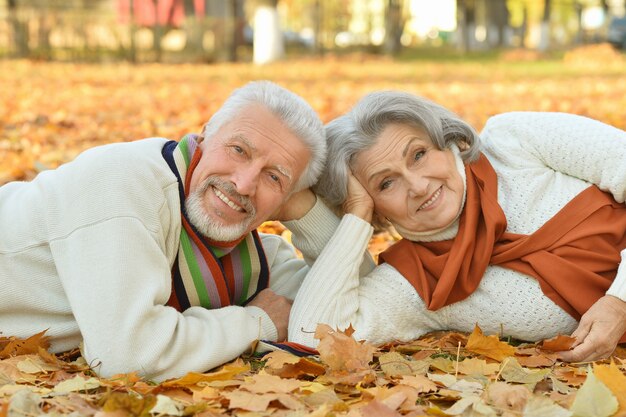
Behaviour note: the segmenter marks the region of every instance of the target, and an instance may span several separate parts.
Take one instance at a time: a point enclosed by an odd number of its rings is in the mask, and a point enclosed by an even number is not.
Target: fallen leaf
[[[572,416],[572,412],[556,404],[551,400],[547,398],[539,396],[531,396],[525,406],[522,417],[568,417]]]
[[[481,375],[488,376],[493,375],[497,373],[500,367],[500,365],[496,363],[487,363],[484,359],[472,358],[468,358],[458,363],[458,372],[462,374],[469,375]]]
[[[524,385],[513,385],[498,381],[491,384],[487,387],[487,391],[490,404],[500,410],[505,410],[509,412],[521,413],[526,405],[531,393]]]
[[[181,409],[176,403],[176,402],[169,397],[164,395],[157,395],[156,399],[156,403],[150,410],[150,414],[155,414],[173,416],[182,416],[183,414]]]
[[[229,409],[238,409],[250,411],[256,411],[258,412],[267,410],[270,402],[275,400],[278,398],[278,394],[254,394],[249,392],[237,390],[238,391],[228,392],[224,393],[224,397],[230,401]]]
[[[385,375],[389,377],[405,375],[424,375],[428,370],[430,365],[430,361],[420,361],[408,360],[401,354],[397,352],[389,352],[381,355],[378,360]]]
[[[369,370],[369,364],[373,359],[373,355],[376,349],[374,346],[366,342],[358,342],[348,334],[340,331],[333,330],[330,326],[323,324],[318,324],[314,337],[320,340],[317,348],[321,361],[327,365],[331,371],[347,371],[351,372]]]
[[[403,376],[399,383],[403,385],[409,386],[414,388],[420,393],[424,393],[437,391],[437,385],[430,379],[426,377],[421,375],[415,376]]]
[[[78,375],[73,378],[63,381],[56,385],[53,389],[54,392],[59,393],[65,393],[83,391],[88,391],[100,387],[101,385],[99,380],[95,378],[91,377],[86,379],[79,375]]]
[[[591,367],[587,369],[587,377],[584,383],[578,391],[570,410],[578,417],[608,417],[613,415],[618,410],[619,405],[617,400],[611,391],[604,383],[597,379]]]
[[[535,369],[533,370],[522,367],[515,358],[509,358],[502,364],[502,368],[499,375],[506,381],[509,382],[527,384],[533,387],[537,383],[545,378],[550,373],[550,369]]]
[[[402,417],[402,414],[396,411],[385,404],[376,400],[373,400],[363,407],[359,408],[359,414],[363,417]]]
[[[46,349],[50,346],[49,337],[45,335],[45,330],[25,339],[22,339],[14,337],[0,337],[0,359],[9,358],[7,357],[29,354],[37,354],[40,348]]]
[[[610,365],[602,365],[594,364],[593,368],[593,372],[597,379],[606,385],[618,400],[619,406],[617,414],[626,413],[626,377],[613,361],[611,361]]]
[[[229,380],[240,374],[250,370],[250,366],[242,364],[228,364],[223,366],[220,370],[210,373],[198,373],[190,372],[181,378],[163,382],[161,385],[165,387],[183,386],[190,386],[197,385],[200,383],[206,383],[214,381],[220,381]]]
[[[267,373],[285,378],[315,377],[326,373],[326,368],[322,365],[307,359],[299,357],[283,351],[275,351],[266,355],[267,361],[264,369]]]
[[[541,345],[541,349],[546,351],[553,352],[566,351],[571,349],[577,338],[560,334],[553,338],[544,340]]]
[[[29,389],[23,388],[12,395],[10,401],[7,412],[8,416],[38,416],[43,411],[40,409],[41,397],[33,392]]]
[[[240,386],[241,389],[244,389],[252,393],[286,393],[294,391],[300,388],[302,382],[292,379],[284,379],[277,376],[266,374],[257,374],[246,379],[245,383]]]
[[[469,351],[474,353],[481,354],[490,358],[500,361],[504,360],[506,357],[513,356],[515,352],[515,348],[506,343],[499,340],[497,336],[493,335],[489,336],[484,336],[481,329],[476,325],[473,332],[469,337],[465,348]]]

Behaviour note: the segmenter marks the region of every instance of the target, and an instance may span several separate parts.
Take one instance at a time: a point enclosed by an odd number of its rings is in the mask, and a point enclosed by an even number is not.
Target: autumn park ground
[[[47,353],[45,335],[22,341],[0,333],[0,417],[68,414],[103,417],[160,415],[247,416],[450,416],[626,416],[626,351],[620,346],[611,360],[589,364],[563,364],[552,351],[562,349],[566,339],[549,342],[523,343],[507,339],[505,328],[500,335],[482,335],[479,324],[472,335],[451,332],[429,335],[415,341],[376,347],[354,341],[348,333],[319,328],[319,356],[300,358],[279,351],[263,358],[243,356],[221,368],[156,384],[131,374],[106,379],[97,377],[77,351],[55,356]],[[422,95],[452,109],[480,130],[488,117],[498,113],[519,110],[570,112],[585,115],[626,130],[626,56],[605,45],[593,45],[548,57],[526,51],[511,51],[492,56],[462,58],[454,55],[392,59],[362,55],[303,58],[258,67],[248,63],[179,65],[109,63],[105,64],[0,61],[0,182],[31,179],[38,173],[72,159],[82,150],[95,145],[158,136],[176,139],[189,132],[197,132],[233,89],[255,79],[270,79],[303,96],[326,122],[348,110],[364,93],[381,89],[399,89]],[[388,235],[375,235],[369,248],[375,255],[394,239]],[[279,223],[264,224],[265,232],[285,233]]]

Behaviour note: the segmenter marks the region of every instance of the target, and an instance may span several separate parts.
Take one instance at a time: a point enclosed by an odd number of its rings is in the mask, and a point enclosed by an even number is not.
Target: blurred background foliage
[[[521,49],[550,53],[579,45],[606,41],[612,21],[626,14],[626,0],[0,0],[0,57],[34,58],[43,60],[161,62],[207,62],[242,61],[263,64],[287,57],[361,52],[391,56],[417,56],[442,48],[459,55],[506,49]]]

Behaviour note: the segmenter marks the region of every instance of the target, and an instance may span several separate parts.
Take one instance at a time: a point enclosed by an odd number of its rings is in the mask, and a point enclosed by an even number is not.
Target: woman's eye
[[[414,160],[416,161],[423,157],[426,152],[423,150],[419,150],[415,152],[414,156]]]
[[[382,191],[386,189],[391,186],[392,182],[393,181],[388,179],[382,181],[379,186],[379,190]]]
[[[241,146],[234,145],[233,148],[234,151],[239,154],[243,154],[244,152],[243,148],[239,147]]]
[[[271,180],[274,182],[279,183],[280,183],[280,179],[278,175],[272,173],[272,174],[269,175]]]

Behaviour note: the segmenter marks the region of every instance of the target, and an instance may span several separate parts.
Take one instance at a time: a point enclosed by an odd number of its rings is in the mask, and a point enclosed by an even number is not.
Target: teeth
[[[439,196],[442,190],[440,187],[433,195],[430,199],[420,206],[418,210],[421,210],[426,208],[432,205],[434,202]]]
[[[234,210],[241,212],[245,211],[244,210],[233,202],[225,195],[216,188],[213,188],[215,193],[218,197],[221,200]]]

